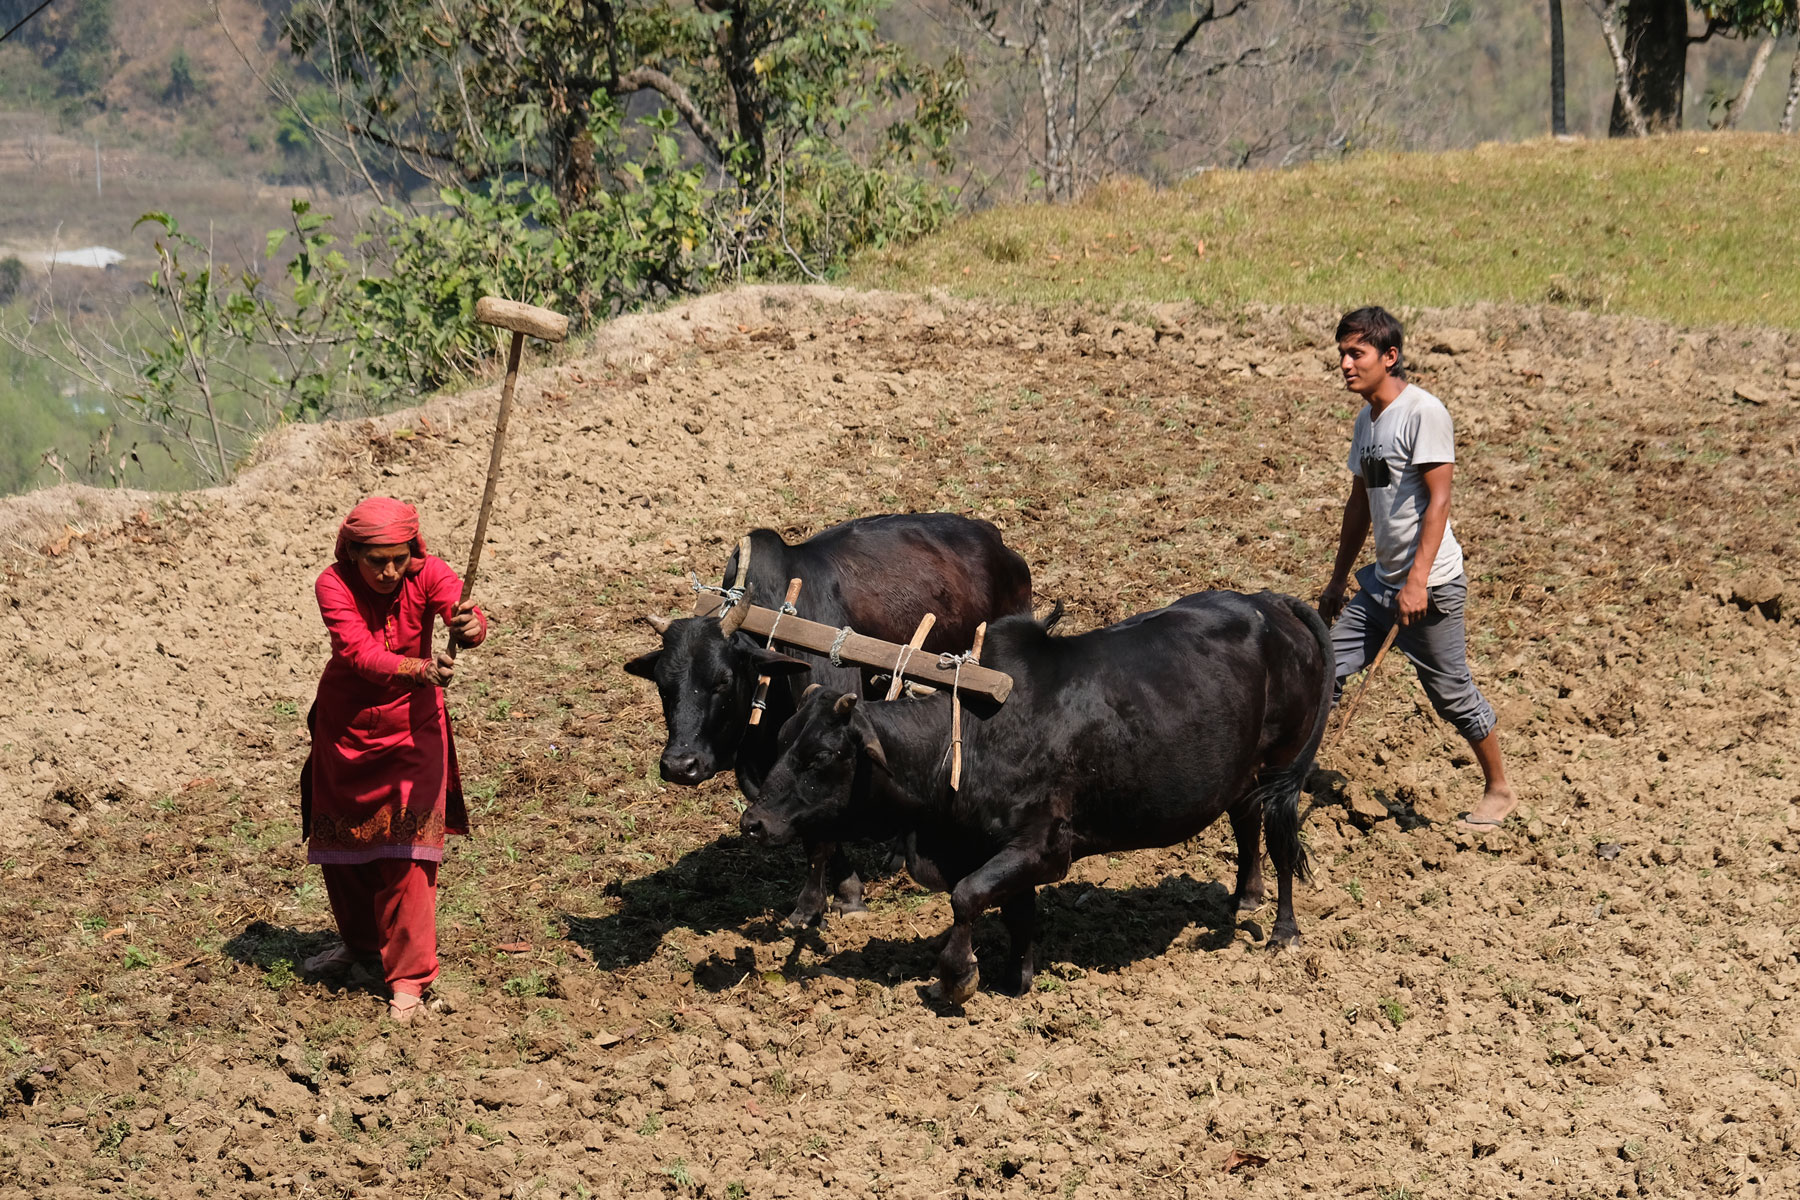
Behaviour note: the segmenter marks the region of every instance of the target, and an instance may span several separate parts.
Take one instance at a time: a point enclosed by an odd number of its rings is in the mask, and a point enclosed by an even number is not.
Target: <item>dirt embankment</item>
[[[1793,848],[1800,843],[1795,593],[1782,578],[1799,517],[1800,349],[1778,337],[1508,308],[1420,315],[1412,339],[1419,380],[1448,401],[1459,425],[1456,525],[1470,559],[1472,659],[1503,720],[1522,819],[1479,842],[1447,832],[1479,776],[1399,663],[1387,668],[1316,784],[1306,828],[1321,879],[1298,902],[1306,945],[1277,957],[1226,910],[1229,840],[1218,830],[1174,850],[1086,862],[1045,898],[1045,978],[1029,998],[982,993],[963,1015],[937,1013],[919,995],[948,906],[870,860],[874,914],[792,940],[766,918],[795,888],[795,864],[737,842],[729,779],[684,792],[654,780],[661,724],[653,698],[615,665],[649,644],[638,614],[687,606],[686,570],[715,575],[734,537],[755,523],[806,533],[856,513],[946,507],[995,519],[1081,629],[1210,585],[1312,592],[1330,563],[1351,409],[1327,369],[1328,312],[1030,311],[808,289],[750,290],[615,324],[590,351],[526,380],[482,576],[496,630],[452,695],[481,829],[444,866],[442,941],[453,1010],[422,1031],[384,1028],[365,986],[337,992],[294,980],[290,963],[324,941],[331,919],[293,844],[292,785],[323,645],[309,591],[343,510],[377,490],[419,502],[434,549],[461,563],[484,470],[492,388],[357,426],[288,430],[232,488],[179,498],[53,491],[0,505],[0,542],[11,546],[0,603],[0,830],[6,849],[0,1183],[30,1194],[896,1195],[1785,1195],[1797,1184]]]

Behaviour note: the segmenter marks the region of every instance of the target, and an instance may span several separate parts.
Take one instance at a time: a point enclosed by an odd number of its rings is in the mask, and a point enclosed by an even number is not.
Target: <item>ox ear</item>
[[[884,772],[889,772],[884,750],[872,724],[865,716],[859,713],[853,718],[852,723],[860,739],[861,748],[866,757]]]
[[[810,671],[812,665],[804,661],[761,648],[752,651],[752,657],[757,661],[759,672],[773,676],[785,676]]]
[[[624,665],[624,670],[631,675],[650,680],[655,680],[655,669],[662,652],[658,649],[629,660]]]
[[[845,693],[838,698],[833,707],[834,715],[845,719],[859,740],[862,751],[870,760],[884,771],[889,770],[883,748],[873,727],[866,714],[858,709],[858,696],[852,693]]]

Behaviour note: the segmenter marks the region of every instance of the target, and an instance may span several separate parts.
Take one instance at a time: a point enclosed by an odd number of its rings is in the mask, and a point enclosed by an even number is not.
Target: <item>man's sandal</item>
[[[1479,833],[1499,829],[1516,813],[1520,801],[1515,797],[1512,803],[1497,815],[1492,813],[1481,813],[1479,804],[1472,810],[1464,814],[1456,821],[1456,826],[1466,831]]]
[[[302,962],[302,969],[305,973],[313,975],[328,975],[339,974],[349,971],[358,961],[358,954],[346,944],[341,943],[333,949],[307,958]]]
[[[423,997],[413,994],[395,992],[390,1001],[389,1016],[398,1025],[409,1025],[425,1011],[426,1007]]]

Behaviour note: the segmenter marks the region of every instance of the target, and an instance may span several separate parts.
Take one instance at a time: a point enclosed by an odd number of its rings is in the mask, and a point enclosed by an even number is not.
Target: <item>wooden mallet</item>
[[[478,299],[475,316],[481,323],[512,331],[506,372],[484,489],[468,567],[463,577],[460,604],[469,601],[475,583],[499,475],[505,438],[525,337],[530,335],[548,342],[561,342],[567,337],[568,317],[543,308],[489,296]],[[454,660],[460,645],[453,633],[446,650]]]
[[[758,679],[752,702],[752,710],[748,720],[750,726],[760,726],[762,714],[766,708],[768,692],[771,684],[771,675],[762,673]],[[785,609],[795,607],[803,582],[801,578],[796,577],[789,580],[785,598],[784,609],[776,616],[776,625],[768,636],[767,646],[772,648],[775,641],[775,628],[779,628],[780,616],[785,615]]]

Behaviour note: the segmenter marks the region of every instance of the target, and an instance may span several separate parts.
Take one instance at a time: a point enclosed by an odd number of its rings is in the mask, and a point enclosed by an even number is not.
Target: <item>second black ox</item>
[[[1023,992],[1033,983],[1037,886],[1062,879],[1077,857],[1182,843],[1225,813],[1230,817],[1239,853],[1236,898],[1241,911],[1262,902],[1261,839],[1265,835],[1279,876],[1275,944],[1297,941],[1291,881],[1305,870],[1297,801],[1324,732],[1334,689],[1329,631],[1312,607],[1284,595],[1205,592],[1085,635],[1051,637],[1048,621],[1016,616],[991,624],[981,662],[1014,678],[1010,699],[986,716],[965,715],[961,789],[949,785],[950,697],[863,704],[855,693],[812,690],[779,734],[780,754],[740,824],[745,835],[768,842],[906,834],[910,872],[922,884],[951,893],[954,924],[939,960],[942,997],[960,1004],[979,986],[972,933],[982,911],[997,905],[1010,935],[1015,986]]]
[[[928,611],[937,621],[922,648],[931,655],[968,649],[978,624],[1009,613],[1030,613],[1031,571],[990,522],[948,514],[895,514],[860,518],[827,528],[802,543],[789,544],[774,530],[754,530],[746,588],[749,602],[774,609],[781,603],[789,579],[802,578],[798,616],[904,644]],[[808,680],[828,686],[834,694],[863,686],[866,672],[853,665],[833,666],[824,655],[770,651],[752,634],[728,631],[718,617],[655,619],[662,647],[625,663],[625,670],[657,684],[668,734],[659,769],[669,783],[692,786],[733,768],[742,794],[754,802],[776,754],[775,735],[794,710],[794,698]],[[801,926],[820,919],[829,894],[844,912],[862,911],[861,884],[834,838],[808,839],[809,877],[788,921]],[[770,692],[763,722],[749,725],[755,681],[762,672],[783,678]],[[725,581],[737,578],[738,551],[726,563]]]

